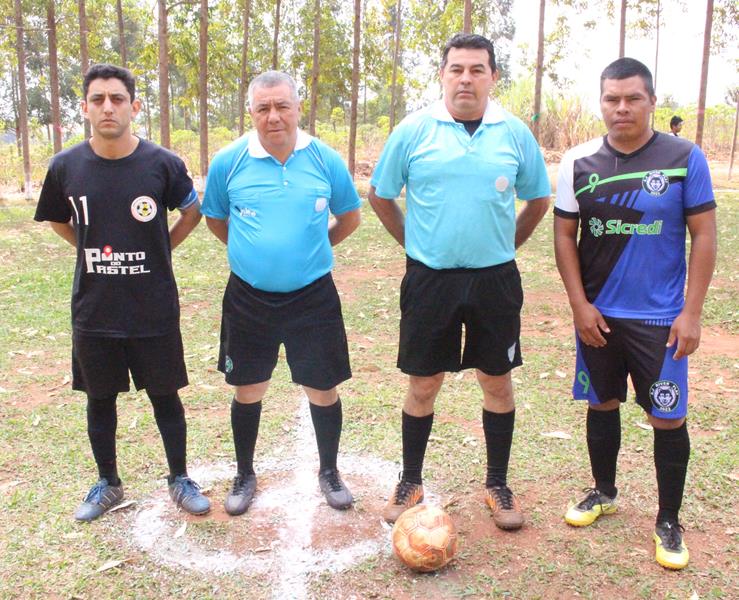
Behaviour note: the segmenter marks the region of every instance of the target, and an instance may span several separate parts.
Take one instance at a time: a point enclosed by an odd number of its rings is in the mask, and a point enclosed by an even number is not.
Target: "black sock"
[[[239,403],[234,397],[231,407],[231,420],[237,463],[238,474],[245,475],[254,474],[253,463],[254,453],[258,434],[262,405],[261,401],[249,404]]]
[[[489,411],[483,408],[482,419],[486,444],[487,462],[486,487],[503,486],[507,485],[507,474],[514,431],[515,417],[515,409],[507,413],[497,413]]]
[[[679,511],[681,507],[690,452],[690,441],[686,423],[683,423],[679,428],[668,430],[654,428],[654,460],[658,487],[659,507],[657,522],[661,522],[666,520],[677,521]]]
[[[117,425],[116,394],[105,398],[92,398],[88,396],[87,409],[87,430],[94,458],[98,467],[99,477],[107,479],[108,483],[115,486],[120,485],[120,480],[118,476],[116,458],[116,433]]]
[[[311,416],[315,431],[320,463],[319,471],[337,468],[337,458],[342,426],[342,410],[341,401],[338,397],[336,402],[329,406],[319,406],[309,403]]]
[[[161,395],[154,395],[147,392],[153,408],[156,422],[161,435],[170,472],[169,483],[173,481],[177,475],[187,475],[186,458],[186,449],[187,429],[184,410],[182,403],[177,392]]]
[[[595,487],[601,492],[612,498],[617,495],[617,489],[615,485],[618,454],[620,449],[621,437],[620,410],[602,411],[587,409],[586,432],[587,443],[593,477],[595,481]]]
[[[414,417],[403,411],[402,416],[403,473],[402,479],[411,483],[422,484],[422,474],[424,458],[427,444],[433,424],[434,413],[421,417]]]

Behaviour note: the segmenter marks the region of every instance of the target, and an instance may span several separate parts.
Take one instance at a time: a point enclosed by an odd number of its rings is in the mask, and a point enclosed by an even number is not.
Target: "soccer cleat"
[[[587,494],[585,498],[577,504],[570,506],[565,515],[565,521],[570,525],[578,527],[591,525],[594,521],[602,515],[615,513],[617,509],[616,497],[612,498],[604,494],[595,488],[586,488]]]
[[[655,556],[657,563],[666,568],[677,570],[682,569],[687,566],[689,559],[689,552],[682,539],[682,533],[685,529],[676,521],[663,521],[656,524],[655,531],[653,537],[655,544]]]
[[[97,518],[105,512],[122,501],[124,497],[123,485],[111,486],[105,478],[101,478],[90,490],[82,503],[77,509],[74,516],[76,520],[80,521],[89,522]]]
[[[177,475],[169,486],[169,493],[171,498],[177,506],[189,513],[195,515],[202,515],[206,513],[210,510],[210,501],[201,493],[199,485],[186,475]]]
[[[353,496],[341,478],[337,470],[332,468],[320,471],[318,476],[320,489],[324,495],[329,506],[336,509],[347,509],[353,504]]]
[[[512,530],[521,528],[524,522],[524,518],[519,503],[508,486],[505,485],[501,486],[495,486],[486,488],[485,500],[492,512],[493,521],[498,528],[506,530]]]
[[[233,486],[224,503],[224,508],[229,515],[236,516],[240,515],[246,512],[252,501],[256,490],[257,483],[255,474],[251,473],[246,475],[239,473],[234,479]]]
[[[401,478],[399,482],[395,487],[382,512],[382,517],[389,523],[394,523],[404,511],[422,502],[424,498],[424,491],[422,485],[406,481]]]

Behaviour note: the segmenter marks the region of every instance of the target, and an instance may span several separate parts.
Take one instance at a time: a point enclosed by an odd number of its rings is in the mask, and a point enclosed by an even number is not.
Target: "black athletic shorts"
[[[520,276],[515,261],[484,268],[433,269],[409,257],[407,261],[407,269],[401,285],[400,304],[401,310],[400,339],[397,366],[407,375],[430,376],[440,372],[476,368],[489,375],[499,376],[522,364],[519,339],[520,333],[520,312],[524,301]],[[464,325],[464,349],[462,354],[462,335]]]
[[[587,399],[590,404],[598,404],[614,399],[624,402],[627,396],[627,376],[631,376],[636,395],[636,401],[648,414],[665,419],[679,419],[686,416],[688,400],[688,358],[673,359],[677,343],[668,348],[666,344],[669,336],[670,326],[648,324],[641,320],[604,317],[611,332],[603,334],[607,342],[602,348],[585,345],[576,334],[577,357],[572,396],[576,399]]]
[[[226,382],[236,386],[253,384],[269,380],[277,362],[280,343],[285,345],[286,357],[293,382],[320,390],[329,390],[351,377],[347,341],[339,297],[330,272],[300,290],[284,293],[258,290],[231,273],[223,298],[220,351],[218,369],[225,374]]]
[[[73,389],[86,392],[90,397],[100,398],[130,390],[129,371],[137,390],[144,389],[148,392],[157,395],[168,394],[188,385],[181,334],[179,329],[170,333],[161,336],[128,338],[108,337],[99,337],[77,333],[73,333],[72,361]]]

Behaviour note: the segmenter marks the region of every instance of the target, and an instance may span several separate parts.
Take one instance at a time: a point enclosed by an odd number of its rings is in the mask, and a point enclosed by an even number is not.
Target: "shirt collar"
[[[487,106],[482,118],[482,123],[487,124],[492,124],[504,121],[504,113],[502,107],[492,100],[488,99]],[[455,122],[454,118],[450,114],[443,99],[434,103],[430,108],[432,117],[440,121]]]
[[[256,158],[265,158],[271,156],[268,151],[264,148],[259,139],[258,133],[255,131],[250,131],[248,139],[248,151],[250,156]],[[298,128],[296,143],[294,150],[301,150],[307,147],[313,140],[313,137]]]

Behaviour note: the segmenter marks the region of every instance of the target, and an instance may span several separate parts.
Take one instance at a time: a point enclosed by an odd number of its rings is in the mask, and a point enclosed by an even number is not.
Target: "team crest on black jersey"
[[[661,196],[666,192],[669,186],[669,179],[662,171],[656,170],[645,173],[647,174],[642,178],[642,186],[644,190],[651,195],[656,196]]]
[[[141,222],[148,222],[155,218],[157,211],[157,204],[153,199],[147,196],[139,196],[131,203],[131,215],[137,220]]]
[[[659,412],[671,412],[678,406],[680,392],[677,384],[668,380],[661,380],[654,383],[650,388],[649,395],[653,405]]]

